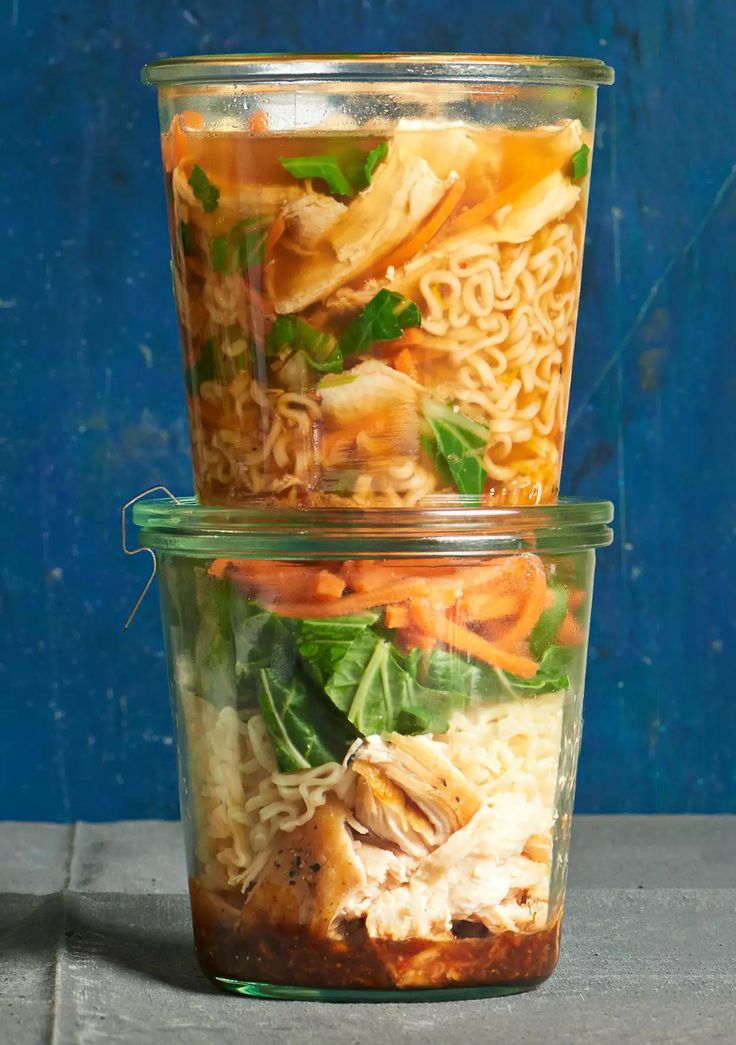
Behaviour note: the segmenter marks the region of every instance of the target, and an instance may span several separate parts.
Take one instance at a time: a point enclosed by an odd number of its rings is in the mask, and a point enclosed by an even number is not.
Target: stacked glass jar
[[[178,310],[197,499],[138,503],[140,542],[157,554],[179,755],[195,940],[203,971],[227,989],[265,996],[341,998],[511,992],[532,986],[550,975],[558,955],[577,758],[595,548],[610,543],[611,504],[557,501],[579,294],[597,85],[613,81],[602,62],[567,59],[427,55],[423,56],[171,58],[146,67],[143,80],[158,87],[176,305]]]

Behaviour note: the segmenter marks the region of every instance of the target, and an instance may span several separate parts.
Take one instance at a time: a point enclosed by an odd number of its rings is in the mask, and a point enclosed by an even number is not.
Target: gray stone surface
[[[192,950],[180,830],[177,824],[154,822],[75,826],[0,824],[0,1045],[153,1045],[171,1041],[181,1045],[330,1045],[469,1042],[621,1045],[626,1042],[683,1045],[736,1042],[736,818],[585,818],[576,821],[562,954],[556,974],[537,991],[515,997],[462,1002],[327,1005],[242,999],[220,994],[199,974]]]

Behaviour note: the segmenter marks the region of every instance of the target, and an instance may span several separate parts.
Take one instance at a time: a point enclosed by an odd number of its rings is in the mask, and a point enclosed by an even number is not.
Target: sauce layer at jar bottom
[[[259,926],[249,925],[247,932],[237,917],[237,912],[223,896],[206,892],[194,879],[190,883],[195,946],[200,964],[207,977],[294,986],[342,989],[428,989],[495,986],[531,987],[547,978],[555,967],[559,951],[561,919],[558,915],[553,924],[532,932],[499,932],[479,938],[440,940],[417,939],[395,940],[369,938],[362,922],[349,923],[341,939],[318,938],[307,932],[298,933],[263,921]]]

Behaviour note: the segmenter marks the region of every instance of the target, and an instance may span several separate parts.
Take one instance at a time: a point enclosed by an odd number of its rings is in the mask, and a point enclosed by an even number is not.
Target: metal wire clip
[[[142,591],[134,605],[124,625],[123,630],[127,630],[141,605],[148,591],[156,576],[157,570],[157,562],[155,553],[152,548],[144,547],[129,548],[127,543],[126,520],[126,511],[137,502],[153,493],[162,492],[178,505],[182,503],[165,487],[160,485],[149,488],[130,499],[121,507],[121,520],[122,550],[126,555],[133,556],[143,552],[150,554],[152,562],[152,568],[151,573]]]

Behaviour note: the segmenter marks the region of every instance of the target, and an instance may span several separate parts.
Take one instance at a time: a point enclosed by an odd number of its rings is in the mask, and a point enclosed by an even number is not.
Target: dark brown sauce
[[[344,989],[402,989],[498,986],[531,987],[547,978],[555,967],[559,953],[560,917],[550,926],[531,932],[502,932],[479,938],[440,940],[411,939],[398,941],[370,939],[361,921],[350,923],[341,939],[318,938],[311,933],[280,929],[264,920],[257,928],[243,928],[238,909],[225,896],[206,892],[195,879],[190,881],[190,889],[195,942],[198,959],[206,976],[282,985]]]

